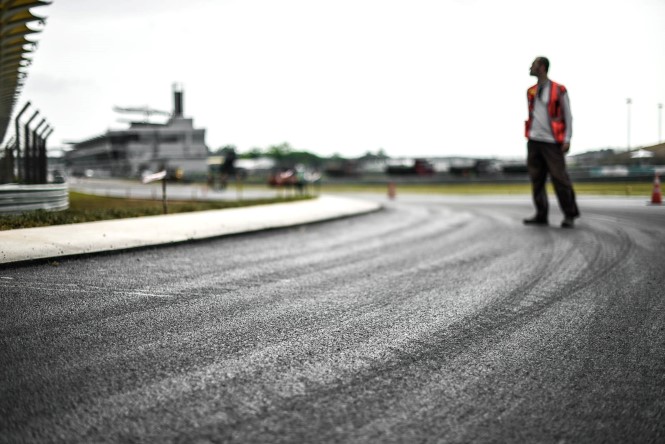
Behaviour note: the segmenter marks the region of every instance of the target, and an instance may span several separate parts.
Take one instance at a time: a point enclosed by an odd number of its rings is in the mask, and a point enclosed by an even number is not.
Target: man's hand
[[[562,152],[565,154],[567,154],[570,149],[570,144],[569,142],[567,143],[563,143],[562,146]]]

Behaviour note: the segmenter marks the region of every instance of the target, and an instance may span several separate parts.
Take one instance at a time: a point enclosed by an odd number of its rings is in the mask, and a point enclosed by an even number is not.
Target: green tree
[[[257,159],[264,156],[264,153],[262,149],[257,147],[253,147],[255,148],[251,148],[248,152],[242,153],[239,156],[239,158],[250,159]]]
[[[267,156],[268,156],[278,161],[284,160],[286,156],[293,151],[292,147],[286,142],[279,145],[274,145],[269,147],[266,152]]]
[[[302,164],[308,166],[319,166],[322,162],[321,158],[315,154],[311,153],[307,151],[292,151],[285,156],[284,160],[288,161],[291,164]]]
[[[225,155],[227,151],[233,149],[231,150],[237,151],[237,149],[235,145],[231,144],[227,144],[219,148],[210,154],[221,156]]]

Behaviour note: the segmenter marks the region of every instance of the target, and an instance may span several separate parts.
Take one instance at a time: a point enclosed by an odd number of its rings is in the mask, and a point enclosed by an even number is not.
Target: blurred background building
[[[65,161],[70,174],[77,176],[114,177],[137,177],[165,169],[174,178],[198,179],[206,176],[208,151],[205,141],[205,129],[194,127],[193,119],[183,117],[183,92],[180,87],[174,86],[173,93],[173,112],[168,112],[146,108],[114,108],[116,112],[144,114],[144,121],[130,121],[129,129],[119,130],[110,130],[103,134],[72,144],[72,150],[67,152]],[[169,115],[166,123],[150,123],[150,115]]]

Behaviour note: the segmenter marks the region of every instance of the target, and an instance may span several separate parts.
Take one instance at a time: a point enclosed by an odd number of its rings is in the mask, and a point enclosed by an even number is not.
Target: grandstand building
[[[170,114],[167,123],[131,122],[128,129],[120,130],[109,130],[104,134],[73,144],[72,150],[66,153],[66,162],[68,173],[75,176],[92,176],[125,178],[138,177],[149,172],[154,172],[165,169],[179,178],[189,178],[206,177],[208,151],[205,141],[205,129],[196,129],[191,118],[183,118],[183,92],[174,88],[174,109],[172,114],[144,108],[115,108],[121,112],[144,112],[147,118],[150,114]]]

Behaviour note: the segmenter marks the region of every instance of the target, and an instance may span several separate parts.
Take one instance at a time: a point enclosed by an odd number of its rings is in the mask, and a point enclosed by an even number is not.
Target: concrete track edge
[[[0,231],[0,265],[15,265],[61,258],[179,243],[310,224],[374,212],[383,208],[379,203],[337,196],[320,196],[311,200],[220,210],[195,212],[54,226]]]

